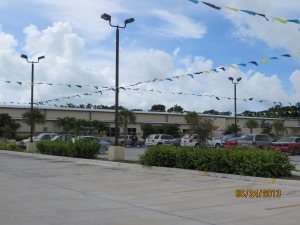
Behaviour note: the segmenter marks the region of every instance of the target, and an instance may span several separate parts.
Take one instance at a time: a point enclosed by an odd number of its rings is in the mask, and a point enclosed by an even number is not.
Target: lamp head
[[[127,19],[124,21],[125,25],[131,23],[135,21],[134,18],[130,18],[128,19]]]
[[[243,78],[239,77],[237,78],[237,82],[241,81],[242,79]]]
[[[22,53],[21,58],[23,58],[27,60],[28,58],[28,56],[23,54]]]
[[[232,81],[234,80],[233,77],[228,77],[229,80]]]
[[[38,61],[45,58],[45,56],[40,56],[39,58],[38,56]]]
[[[105,20],[110,22],[111,20],[111,16],[109,14],[103,13],[101,16],[101,18]]]

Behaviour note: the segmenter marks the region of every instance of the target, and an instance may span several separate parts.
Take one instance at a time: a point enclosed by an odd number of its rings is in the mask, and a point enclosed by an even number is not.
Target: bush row
[[[79,158],[85,158],[89,159],[96,158],[100,148],[100,144],[96,142],[92,141],[84,140],[76,140],[75,142],[71,142],[71,141],[67,142],[53,141],[41,141],[37,142],[37,149],[40,153],[44,154],[62,156],[72,157]]]
[[[0,148],[1,150],[5,150],[18,151],[19,149],[19,145],[13,142],[9,142],[1,141],[0,144]]]
[[[261,150],[250,148],[214,149],[208,148],[209,149],[195,148],[183,148],[171,146],[154,146],[147,149],[144,154],[140,156],[139,162],[145,166],[152,166],[169,167],[214,172],[252,176],[274,178],[276,177],[291,176],[291,171],[295,170],[295,166],[291,163],[287,154],[277,151]]]

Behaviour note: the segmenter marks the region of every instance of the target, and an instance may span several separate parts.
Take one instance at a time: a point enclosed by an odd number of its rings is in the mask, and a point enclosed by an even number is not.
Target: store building
[[[108,123],[111,129],[114,130],[114,120],[115,112],[114,110],[100,109],[70,108],[46,107],[38,107],[45,115],[46,121],[44,125],[37,124],[35,130],[36,133],[49,132],[59,133],[63,132],[62,129],[55,126],[55,122],[60,118],[69,117],[74,117],[78,119],[91,120],[97,120]],[[128,133],[137,134],[140,138],[142,135],[141,125],[146,124],[150,124],[159,129],[162,129],[163,124],[178,124],[182,133],[184,133],[188,130],[188,126],[185,120],[185,114],[176,113],[145,111],[134,111],[136,118],[136,124],[128,124]],[[250,118],[256,119],[259,125],[264,121],[269,124],[271,124],[275,121],[279,120],[283,120],[286,129],[285,134],[286,135],[300,134],[300,119],[290,118],[276,118],[254,117],[237,117],[237,125],[242,129],[241,133],[248,133],[250,132],[246,125],[247,120]],[[0,106],[0,114],[7,113],[14,119],[21,124],[21,128],[18,130],[18,134],[30,134],[30,127],[22,121],[22,114],[25,112],[30,110],[30,106]],[[200,116],[210,118],[214,120],[214,124],[216,127],[212,136],[218,137],[223,136],[223,134],[229,125],[234,124],[234,116],[226,116],[216,115],[200,114]],[[253,133],[260,133],[263,129],[260,127],[253,129]],[[120,134],[124,133],[123,128],[120,126]],[[113,136],[113,132],[111,132],[105,136]]]

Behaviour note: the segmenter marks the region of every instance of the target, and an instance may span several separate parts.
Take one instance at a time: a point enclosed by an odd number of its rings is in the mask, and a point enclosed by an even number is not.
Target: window
[[[268,140],[267,136],[263,135],[257,135],[256,137],[256,141],[268,141]]]
[[[136,135],[136,128],[128,128],[127,130],[128,134],[134,135],[135,133]]]

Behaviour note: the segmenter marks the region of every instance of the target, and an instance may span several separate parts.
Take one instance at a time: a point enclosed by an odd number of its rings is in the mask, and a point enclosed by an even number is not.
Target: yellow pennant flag
[[[270,61],[267,59],[260,59],[259,61],[264,63],[268,63]]]
[[[223,7],[233,11],[238,12],[239,10],[239,9],[231,7],[225,6],[223,6]]]
[[[279,17],[274,17],[272,18],[279,22],[286,24],[288,22],[284,19]]]

